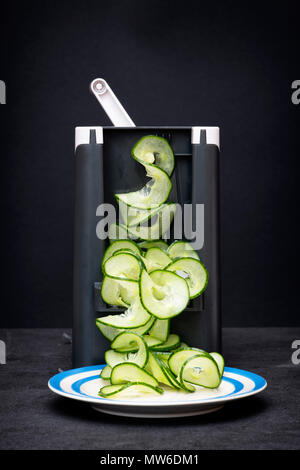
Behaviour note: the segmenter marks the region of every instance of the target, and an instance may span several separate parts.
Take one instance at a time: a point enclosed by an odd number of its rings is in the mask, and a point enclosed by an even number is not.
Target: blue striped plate
[[[53,376],[48,383],[49,388],[56,394],[73,399],[89,403],[97,410],[105,413],[124,416],[156,418],[189,416],[208,413],[219,409],[227,402],[257,394],[266,388],[267,384],[266,380],[260,376],[251,372],[229,367],[225,367],[223,378],[218,389],[206,389],[198,386],[193,394],[182,391],[176,391],[163,386],[165,393],[159,396],[146,395],[142,396],[132,396],[125,399],[99,397],[98,392],[101,387],[109,383],[100,378],[99,374],[106,365],[98,365],[74,369],[62,372]]]

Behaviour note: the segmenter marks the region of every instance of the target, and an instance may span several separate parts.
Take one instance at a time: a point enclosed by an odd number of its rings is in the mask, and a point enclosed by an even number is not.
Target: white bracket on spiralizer
[[[135,127],[135,125],[122,105],[114,93],[105,80],[101,78],[97,78],[91,82],[90,87],[91,91],[94,95],[113,124],[114,126],[121,127]]]
[[[85,126],[80,126],[75,128],[75,152],[79,145],[85,144],[89,144],[90,142],[90,132],[91,130],[95,130],[96,139],[96,143],[99,144],[103,144],[103,128],[101,127]]]
[[[207,144],[212,144],[216,145],[220,150],[220,131],[219,127],[204,127],[194,126],[193,128],[192,126],[192,131],[191,138],[192,144],[199,144],[200,142],[201,130],[206,130],[206,138]]]

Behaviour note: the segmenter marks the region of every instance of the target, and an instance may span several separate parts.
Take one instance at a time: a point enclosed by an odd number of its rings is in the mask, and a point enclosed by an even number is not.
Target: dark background
[[[293,1],[277,5],[233,2],[172,1],[97,1],[1,3],[0,35],[1,45],[0,78],[7,84],[7,104],[0,107],[1,131],[1,283],[2,287],[0,327],[64,327],[72,325],[72,245],[74,178],[74,127],[78,125],[110,125],[109,121],[88,88],[90,81],[99,76],[107,80],[137,125],[218,125],[221,129],[221,210],[223,297],[223,322],[225,326],[300,325],[297,262],[298,238],[295,230],[299,215],[296,191],[298,182],[297,163],[299,157],[300,107],[291,103],[291,82],[300,78],[299,49],[300,8]]]

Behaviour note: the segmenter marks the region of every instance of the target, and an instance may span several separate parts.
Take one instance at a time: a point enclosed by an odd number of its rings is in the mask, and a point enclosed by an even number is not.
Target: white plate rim
[[[229,373],[237,376],[237,378],[240,376],[252,380],[254,383],[254,387],[252,390],[240,393],[234,391],[231,394],[223,396],[185,401],[159,402],[140,402],[132,400],[119,400],[100,397],[94,398],[84,394],[80,395],[62,390],[59,385],[61,380],[67,377],[90,371],[101,371],[105,366],[105,364],[100,365],[88,366],[64,371],[54,375],[48,382],[49,389],[55,393],[61,396],[80,401],[96,404],[100,406],[105,404],[114,406],[133,407],[184,407],[196,405],[203,406],[215,403],[221,403],[251,396],[261,392],[267,387],[267,381],[259,375],[252,372],[230,367],[225,367],[224,373]],[[230,381],[236,380],[225,376],[223,379]]]

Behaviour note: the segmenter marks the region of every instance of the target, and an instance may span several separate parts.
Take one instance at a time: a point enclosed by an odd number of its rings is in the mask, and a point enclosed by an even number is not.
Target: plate
[[[192,393],[177,391],[163,386],[165,394],[158,396],[134,396],[124,399],[99,397],[98,392],[101,387],[110,383],[98,377],[105,365],[94,365],[65,371],[55,375],[48,382],[49,388],[56,394],[76,400],[90,403],[92,407],[98,411],[109,414],[130,417],[153,418],[180,417],[204,414],[219,410],[225,403],[257,394],[266,388],[267,384],[266,380],[257,374],[243,370],[229,367],[225,367],[221,385],[216,389],[207,389],[195,386],[197,390]]]

